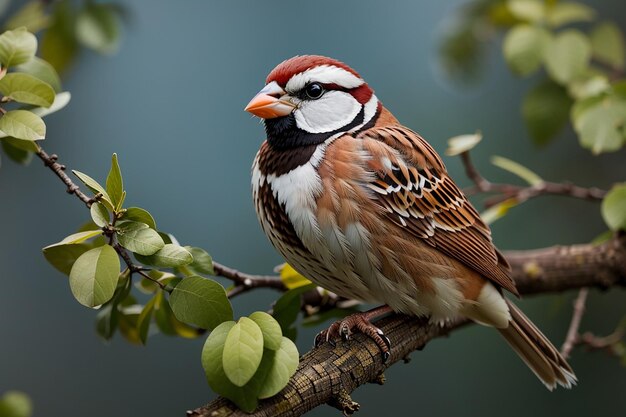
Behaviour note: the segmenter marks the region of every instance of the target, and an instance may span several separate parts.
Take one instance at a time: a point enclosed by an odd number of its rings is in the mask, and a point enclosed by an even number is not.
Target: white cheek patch
[[[335,84],[348,89],[354,88],[364,84],[364,81],[350,72],[338,67],[330,65],[321,65],[305,71],[292,77],[286,84],[286,91],[292,92],[301,90],[308,83],[313,81],[325,84]]]
[[[341,91],[332,90],[326,92],[320,99],[309,101],[302,101],[298,109],[294,110],[294,115],[299,128],[310,133],[324,133],[331,132],[351,123],[361,110],[361,105],[351,94]]]

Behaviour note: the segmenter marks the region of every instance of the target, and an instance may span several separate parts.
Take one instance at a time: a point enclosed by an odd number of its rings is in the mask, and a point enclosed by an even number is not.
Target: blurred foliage
[[[24,393],[19,391],[6,391],[0,398],[0,417],[31,417],[33,408],[31,399]]]
[[[473,81],[481,74],[485,59],[485,50],[503,35],[502,54],[511,71],[517,76],[538,78],[535,84],[528,92],[522,103],[522,114],[530,136],[537,145],[545,145],[555,138],[570,121],[578,136],[580,144],[595,154],[618,151],[626,145],[626,92],[624,35],[621,29],[611,22],[599,19],[594,9],[582,3],[557,0],[481,0],[471,2],[460,11],[457,23],[444,38],[440,48],[442,65],[450,76]]]

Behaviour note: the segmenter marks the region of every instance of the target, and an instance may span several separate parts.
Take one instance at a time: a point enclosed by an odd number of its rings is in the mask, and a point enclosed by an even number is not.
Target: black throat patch
[[[310,133],[298,128],[293,114],[284,117],[264,120],[268,140],[262,145],[259,155],[259,170],[265,175],[273,175],[280,176],[308,162],[319,145],[332,136],[342,132],[347,132],[364,122],[364,109],[363,107],[352,122],[334,131],[323,133]],[[354,135],[374,125],[380,113],[380,104],[374,116],[366,124],[356,131],[349,134]]]

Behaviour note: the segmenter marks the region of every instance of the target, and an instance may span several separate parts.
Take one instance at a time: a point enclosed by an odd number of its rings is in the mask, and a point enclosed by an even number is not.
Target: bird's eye
[[[306,86],[305,89],[306,96],[310,99],[314,99],[312,100],[319,99],[324,93],[324,89],[321,84],[317,83],[311,83]]]

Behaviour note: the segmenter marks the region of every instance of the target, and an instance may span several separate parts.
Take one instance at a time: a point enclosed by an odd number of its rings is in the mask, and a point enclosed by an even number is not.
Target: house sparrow
[[[461,317],[496,328],[550,391],[558,384],[570,388],[577,381],[572,369],[556,348],[526,316],[502,294],[504,289],[518,296],[507,261],[493,245],[490,230],[461,190],[449,176],[440,156],[419,134],[404,126],[385,108],[359,74],[342,62],[327,57],[310,55],[294,57],[283,62],[268,74],[265,87],[247,104],[246,110],[263,119],[267,136],[254,160],[252,178],[254,204],[263,230],[271,242],[293,267],[316,284],[341,296],[384,305],[380,308],[350,316],[332,325],[318,341],[348,336],[353,329],[364,332],[377,343],[386,359],[389,354],[390,342],[370,320],[389,311],[418,316],[429,316],[431,321],[441,323]]]

